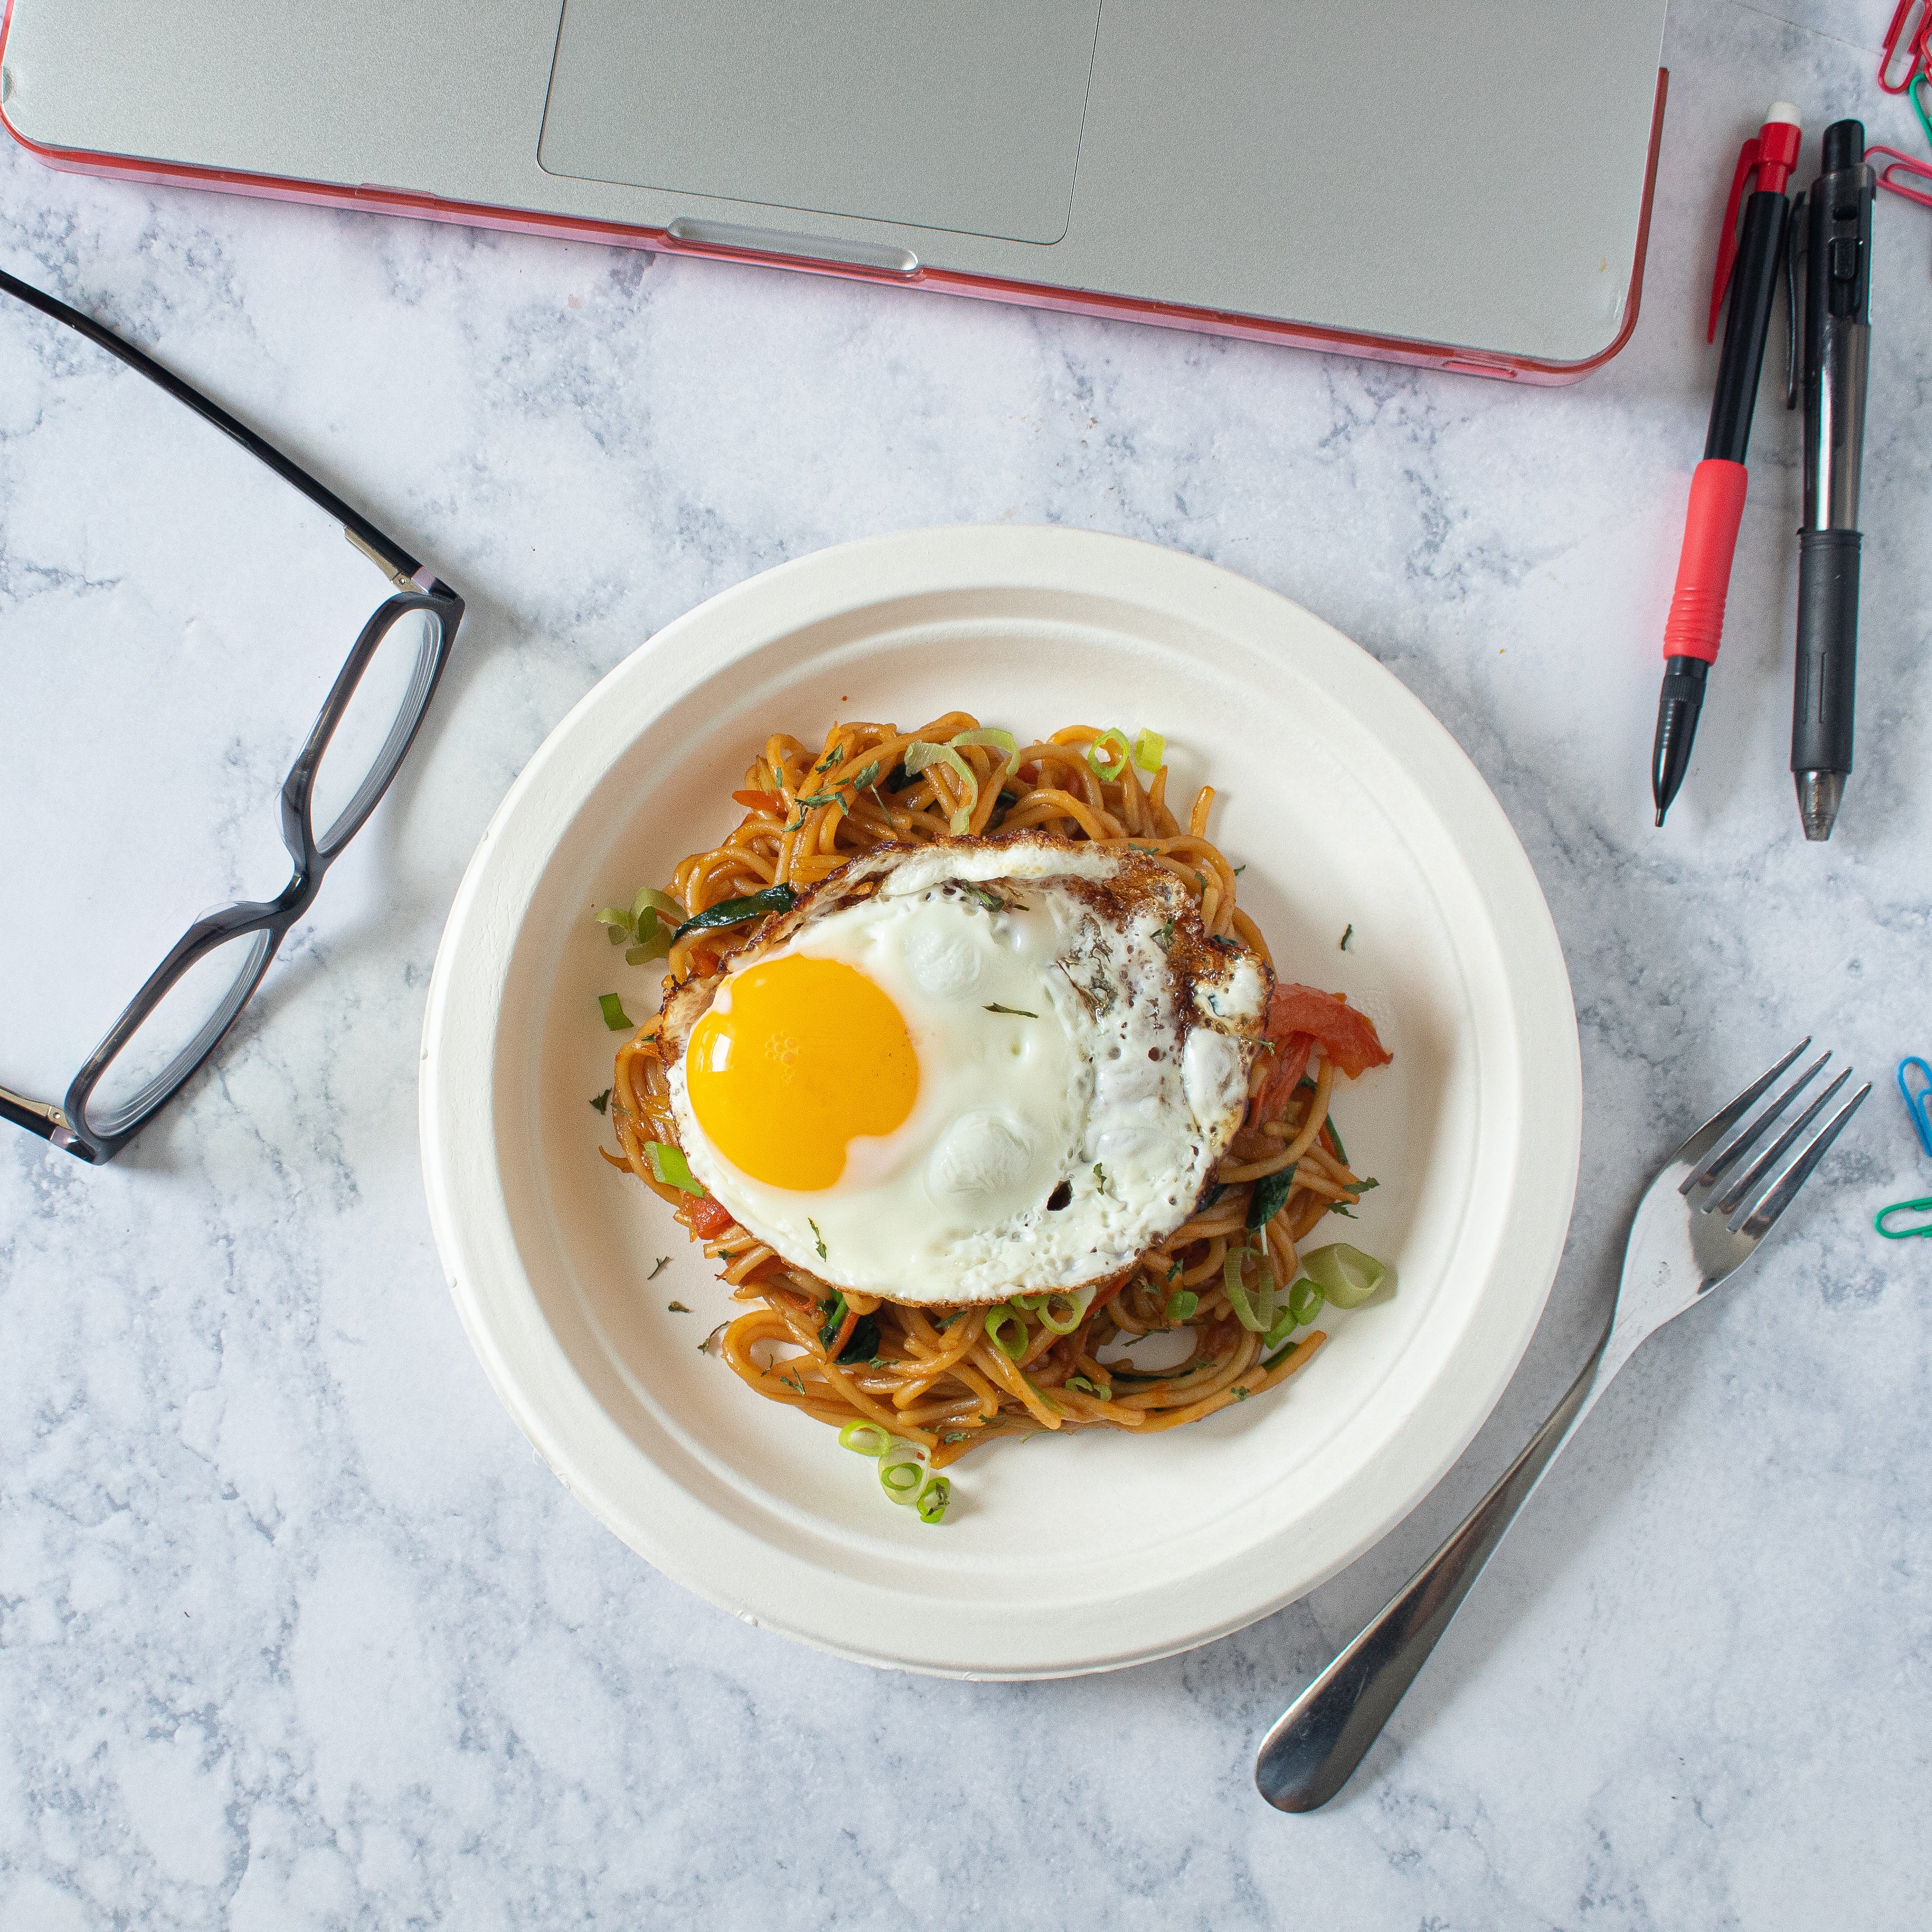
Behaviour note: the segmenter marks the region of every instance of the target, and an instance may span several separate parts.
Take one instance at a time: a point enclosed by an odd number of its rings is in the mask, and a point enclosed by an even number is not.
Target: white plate
[[[556,728],[509,792],[462,882],[437,959],[425,1024],[420,1125],[436,1243],[466,1330],[501,1399],[553,1469],[603,1522],[667,1574],[747,1619],[856,1659],[950,1675],[1020,1678],[1104,1669],[1183,1650],[1288,1604],[1352,1559],[1403,1516],[1456,1458],[1505,1386],[1542,1309],[1566,1232],[1579,1156],[1581,1083],[1575,1019],[1557,936],[1525,854],[1479,774],[1419,702],[1356,645],[1288,601],[1199,560],[1118,538],[1060,530],[970,527],[887,536],[805,557],[724,593],[666,628],[604,680]],[[1286,1390],[1144,1442],[1116,1432],[993,1446],[958,1466],[948,1520],[931,1528],[882,1496],[872,1468],[822,1426],[757,1397],[698,1346],[733,1304],[654,1197],[597,1156],[608,1126],[587,1102],[610,1084],[613,1048],[595,996],[616,988],[640,1016],[660,969],[626,968],[591,919],[737,822],[728,796],[770,731],[815,742],[835,718],[917,722],[960,707],[1028,737],[1076,722],[1163,730],[1177,791],[1217,786],[1211,835],[1245,871],[1241,893],[1287,976],[1346,992],[1374,1017],[1396,1060],[1342,1093],[1336,1117],[1358,1166],[1381,1178],[1350,1235],[1399,1268],[1395,1297],[1328,1321],[1330,1346]]]

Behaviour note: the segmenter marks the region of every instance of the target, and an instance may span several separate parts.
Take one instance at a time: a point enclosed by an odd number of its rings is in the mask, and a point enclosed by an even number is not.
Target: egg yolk
[[[694,1028],[686,1060],[689,1101],[700,1125],[723,1157],[755,1180],[797,1191],[823,1191],[838,1181],[854,1137],[886,1135],[910,1114],[918,1090],[917,1059],[903,1018],[890,998],[860,970],[840,961],[788,954],[748,968],[730,980],[728,1010],[712,1007]]]

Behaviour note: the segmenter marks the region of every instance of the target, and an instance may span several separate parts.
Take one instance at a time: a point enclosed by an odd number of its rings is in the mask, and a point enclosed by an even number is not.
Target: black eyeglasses
[[[272,902],[233,904],[194,922],[161,962],[74,1079],[60,1105],[34,1100],[0,1087],[0,1116],[92,1162],[111,1159],[166,1103],[214,1050],[261,981],[286,933],[314,902],[328,868],[366,821],[400,767],[434,694],[464,614],[464,600],[419,562],[286,456],[185,382],[89,317],[0,271],[0,290],[86,337],[222,430],[342,525],[346,538],[376,564],[398,588],[364,625],[280,792],[282,835],[296,870],[288,886]]]

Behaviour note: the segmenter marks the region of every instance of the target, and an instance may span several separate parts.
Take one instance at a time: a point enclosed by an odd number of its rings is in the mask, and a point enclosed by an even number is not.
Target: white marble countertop
[[[1932,602],[1932,214],[1887,200],[1878,213],[1858,771],[1830,845],[1802,842],[1786,767],[1798,439],[1767,384],[1726,640],[1688,790],[1660,835],[1646,796],[1660,632],[1714,364],[1700,322],[1730,158],[1775,95],[1916,148],[1910,112],[1870,82],[1889,0],[1792,11],[1685,0],[1670,27],[1670,94],[1642,322],[1623,355],[1580,386],[1542,392],[771,272],[58,176],[0,144],[0,264],[102,316],[239,411],[430,558],[470,598],[456,662],[412,764],[213,1068],[118,1162],[93,1171],[22,1134],[0,1139],[0,1915],[8,1928],[1030,1924],[1118,1928],[1906,1927],[1932,1888],[1927,1366],[1932,1243],[1881,1244],[1874,1210],[1932,1187],[1890,1079],[1900,1055],[1932,1048],[1924,992],[1932,867],[1926,613]],[[1306,1600],[1238,1635],[1169,1662],[1076,1682],[980,1687],[872,1672],[747,1628],[655,1575],[564,1493],[490,1396],[442,1289],[420,1192],[413,1076],[428,970],[462,866],[514,773],[593,680],[670,617],[762,567],[848,537],[953,520],[1049,521],[1123,532],[1202,554],[1290,595],[1364,644],[1433,707],[1492,784],[1534,862],[1565,945],[1582,1033],[1587,1122],[1576,1220],[1546,1318],[1507,1399],[1449,1480],[1383,1545]],[[337,536],[197,424],[11,304],[0,316],[1,1079],[58,1090],[130,984],[203,906],[281,885],[274,788],[376,581]],[[1249,1782],[1259,1732],[1498,1471],[1568,1378],[1612,1290],[1619,1234],[1646,1172],[1683,1127],[1808,1030],[1881,1084],[1761,1268],[1628,1370],[1522,1520],[1353,1786],[1319,1815],[1278,1816]]]

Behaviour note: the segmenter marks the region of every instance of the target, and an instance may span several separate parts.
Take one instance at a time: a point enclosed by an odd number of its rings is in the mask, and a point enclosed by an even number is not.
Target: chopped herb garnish
[[[813,1233],[818,1258],[824,1261],[828,1258],[827,1247],[816,1222],[808,1218],[808,1224]]]
[[[1328,1212],[1351,1219],[1357,1218],[1351,1208],[1338,1202],[1332,1204]]]
[[[1166,1279],[1169,1285],[1178,1279],[1183,1271],[1184,1265],[1180,1261],[1176,1260],[1169,1269]]]
[[[1250,1390],[1244,1387],[1236,1387],[1232,1392],[1237,1401],[1248,1400]]]
[[[1108,1178],[1102,1163],[1095,1162],[1093,1169],[1097,1190],[1104,1192],[1108,1186]]]
[[[1340,942],[1339,950],[1346,951],[1353,931],[1352,922],[1349,922],[1347,926]]]
[[[940,1438],[941,1443],[950,1443],[968,1439],[972,1432],[965,1430],[958,1430],[943,1433]]]
[[[1164,950],[1171,949],[1175,934],[1175,922],[1170,917],[1158,928],[1154,936],[1156,941]]]
[[[1336,1157],[1345,1167],[1349,1165],[1347,1154],[1331,1114],[1324,1121],[1324,1127],[1334,1149]]]
[[[1040,1016],[1036,1012],[1013,1008],[997,1003],[988,1003],[984,1010],[994,1014],[1037,1019]]]
[[[966,883],[964,888],[966,892],[990,911],[1002,911],[1006,909],[1006,902],[998,893],[976,884]]]
[[[686,1305],[678,1300],[673,1300],[667,1304],[668,1312],[692,1312]]]
[[[1238,876],[1244,872],[1247,868],[1246,862],[1231,868],[1232,874]]]
[[[1255,1182],[1244,1224],[1250,1231],[1262,1228],[1281,1211],[1294,1187],[1298,1161],[1276,1174],[1262,1177]]]
[[[590,1103],[601,1115],[605,1112],[611,1096],[613,1088],[607,1088],[598,1095],[591,1099]]]
[[[671,1258],[668,1256],[658,1258],[656,1265],[647,1276],[647,1281],[654,1281],[664,1269],[670,1264]]]
[[[1356,1184],[1354,1191],[1358,1198],[1360,1195],[1378,1187],[1379,1181],[1377,1178],[1371,1178],[1364,1180]]]

